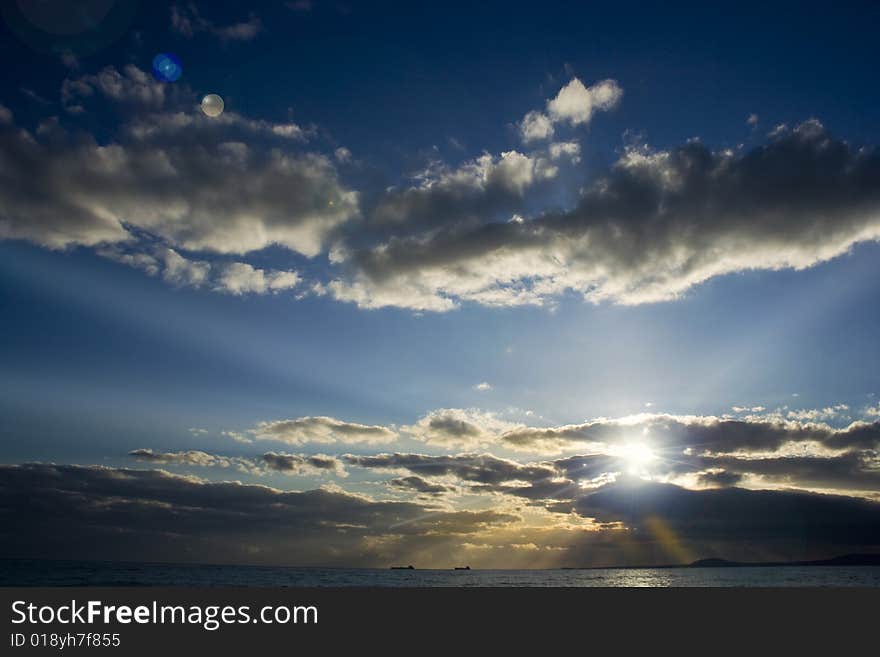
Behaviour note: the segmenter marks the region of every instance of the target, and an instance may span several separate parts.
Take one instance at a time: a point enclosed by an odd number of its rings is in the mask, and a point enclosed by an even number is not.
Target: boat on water
[[[460,567],[454,567],[454,570],[463,570],[461,571],[471,570],[470,566],[468,565]]]
[[[391,570],[413,570],[415,569],[413,565],[410,565],[406,566],[391,566]]]

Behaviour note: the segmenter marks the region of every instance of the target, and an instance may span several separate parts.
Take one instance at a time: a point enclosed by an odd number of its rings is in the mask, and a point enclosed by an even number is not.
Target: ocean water
[[[808,566],[701,568],[588,569],[576,570],[475,570],[465,571],[420,569],[410,570],[278,567],[105,562],[19,560],[0,560],[0,586],[186,586],[325,587],[803,587],[880,587],[880,566]]]

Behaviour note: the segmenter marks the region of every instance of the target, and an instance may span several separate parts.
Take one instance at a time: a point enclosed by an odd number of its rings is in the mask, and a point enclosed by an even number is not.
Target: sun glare
[[[626,463],[629,473],[635,475],[642,474],[648,465],[657,458],[656,454],[649,446],[644,443],[638,442],[624,444],[616,450],[616,454]]]

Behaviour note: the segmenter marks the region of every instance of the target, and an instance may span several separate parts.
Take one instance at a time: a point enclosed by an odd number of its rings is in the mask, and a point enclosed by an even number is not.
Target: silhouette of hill
[[[743,567],[817,566],[880,566],[880,554],[849,554],[821,560],[766,562],[743,562],[727,560],[722,558],[705,558],[686,564],[663,564],[609,567],[567,567],[562,569],[568,570],[617,569],[649,569]]]
[[[849,554],[822,560],[779,562],[739,562],[716,558],[701,559],[690,563],[687,567],[695,568],[706,567],[762,567],[785,566],[880,566],[880,554]]]

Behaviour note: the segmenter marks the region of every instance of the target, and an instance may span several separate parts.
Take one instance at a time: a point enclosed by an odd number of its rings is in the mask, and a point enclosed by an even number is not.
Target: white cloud
[[[575,164],[580,163],[580,157],[581,151],[580,144],[574,141],[569,141],[565,142],[555,142],[550,144],[548,150],[551,160],[557,160],[565,157]]]
[[[205,286],[214,291],[234,295],[275,293],[296,287],[302,280],[296,271],[284,271],[258,268],[243,262],[213,263],[203,260],[192,260],[183,256],[173,249],[158,247],[151,252],[126,252],[121,246],[109,246],[98,250],[99,255],[129,266],[143,270],[150,276],[160,275],[167,282],[179,287],[199,288]]]
[[[211,267],[209,263],[202,261],[195,261],[186,259],[171,248],[164,250],[162,257],[164,261],[163,279],[167,282],[179,286],[199,288],[208,278]]]
[[[846,416],[846,412],[850,410],[848,404],[837,404],[835,405],[826,407],[819,409],[809,409],[789,410],[786,415],[790,419],[800,421],[817,422],[831,420],[842,416]]]
[[[216,282],[216,290],[231,294],[238,295],[249,293],[264,294],[268,292],[276,292],[294,287],[301,281],[296,271],[268,271],[256,268],[246,263],[236,262],[223,266]]]
[[[560,90],[556,97],[548,102],[547,107],[550,116],[554,122],[566,121],[573,125],[579,125],[589,122],[594,112],[598,110],[608,110],[614,108],[624,93],[616,81],[612,80],[603,80],[588,88],[577,78],[573,78],[568,84]]]
[[[549,117],[542,112],[536,111],[530,111],[525,115],[520,124],[520,134],[524,143],[547,139],[553,136],[554,132],[553,124]]]
[[[519,124],[520,135],[524,143],[528,143],[551,138],[555,134],[554,124],[563,122],[576,126],[588,123],[596,111],[606,111],[614,108],[620,101],[624,91],[615,80],[603,80],[587,88],[579,78],[574,78],[562,88],[554,98],[547,101],[546,112],[534,110],[527,113]]]
[[[91,97],[98,94],[118,103],[134,104],[145,108],[160,109],[166,101],[167,86],[133,64],[124,66],[122,73],[112,66],[106,67],[96,74],[89,74],[74,78],[67,78],[63,81],[61,90],[62,102],[65,106],[69,106],[82,99]]]
[[[374,444],[389,443],[397,438],[397,433],[388,427],[377,425],[368,425],[348,422],[324,416],[294,418],[293,419],[261,422],[247,432],[259,440],[271,440],[294,445],[303,445],[309,443]]]
[[[330,232],[359,214],[358,195],[341,184],[330,158],[318,153],[292,153],[277,146],[271,139],[290,140],[289,135],[277,136],[274,124],[248,121],[234,114],[217,124],[177,113],[160,113],[150,132],[137,132],[142,113],[121,129],[128,140],[101,142],[79,135],[74,139],[63,134],[34,135],[9,123],[0,127],[0,204],[5,209],[0,224],[0,238],[26,239],[52,249],[77,245],[96,246],[133,241],[132,228],[160,238],[175,250],[245,253],[278,244],[310,257],[320,253]],[[90,83],[117,97],[131,93],[140,103],[162,104],[164,92],[155,89],[153,83],[134,75],[106,80],[100,76]],[[230,139],[226,132],[264,130],[264,141]]]
[[[712,150],[696,140],[668,152],[629,148],[608,172],[585,185],[578,205],[569,211],[551,212],[522,223],[493,220],[488,211],[503,208],[503,199],[483,200],[477,211],[450,195],[390,196],[400,223],[411,220],[398,234],[371,247],[339,252],[352,274],[329,288],[338,299],[354,301],[365,308],[395,305],[420,310],[448,311],[466,300],[488,306],[544,305],[570,290],[590,301],[632,305],[675,300],[693,287],[716,276],[747,270],[804,269],[841,255],[859,242],[880,240],[880,154],[874,149],[858,149],[831,137],[817,121],[809,121],[750,151]],[[417,217],[431,217],[431,224]]]

